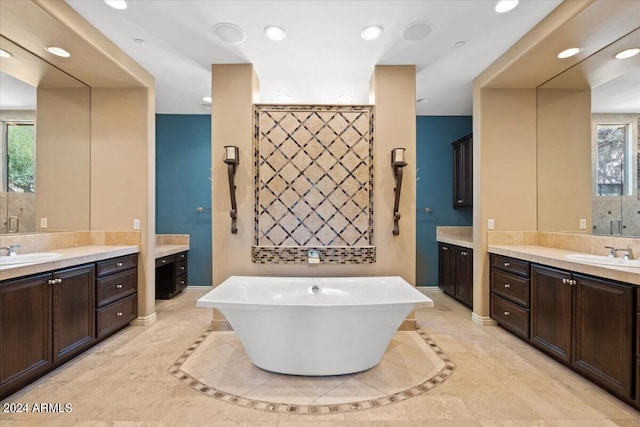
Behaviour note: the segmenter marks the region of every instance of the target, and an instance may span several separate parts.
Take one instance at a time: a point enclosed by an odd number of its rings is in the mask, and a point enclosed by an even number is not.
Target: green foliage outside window
[[[7,127],[7,143],[8,173],[7,190],[15,192],[35,192],[35,182],[34,178],[35,174],[34,129],[33,124],[9,124]]]
[[[598,144],[597,175],[598,195],[605,196],[620,196],[624,194],[625,188],[625,159],[626,151],[627,129],[627,125],[597,125]]]

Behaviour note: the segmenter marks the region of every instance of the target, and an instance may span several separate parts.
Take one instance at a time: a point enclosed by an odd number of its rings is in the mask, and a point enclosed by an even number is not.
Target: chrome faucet
[[[623,259],[628,260],[628,259],[632,259],[634,258],[633,251],[631,245],[626,248],[617,248],[610,246],[605,246],[606,249],[610,249],[610,251],[608,255],[609,258],[615,258],[617,252],[622,251],[624,251]]]
[[[9,245],[11,246],[4,247],[0,247],[0,249],[3,249],[8,251],[8,256],[17,256],[15,249],[20,247],[20,245]]]

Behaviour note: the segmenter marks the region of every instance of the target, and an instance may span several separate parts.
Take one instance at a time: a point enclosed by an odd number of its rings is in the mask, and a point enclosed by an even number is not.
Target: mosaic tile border
[[[425,342],[444,363],[444,367],[431,378],[413,387],[403,391],[375,399],[336,404],[318,405],[310,405],[288,404],[264,401],[247,398],[215,389],[203,383],[181,370],[181,366],[208,336],[214,331],[210,329],[204,331],[198,339],[183,353],[169,369],[170,373],[179,380],[191,388],[208,396],[224,402],[245,408],[274,413],[304,415],[321,415],[350,412],[376,408],[404,401],[430,391],[448,379],[456,369],[456,365],[425,332],[416,327],[416,331]]]
[[[350,247],[281,247],[251,246],[251,259],[253,263],[264,264],[291,264],[308,263],[308,251],[313,250],[318,251],[320,258],[320,264],[370,264],[376,262],[376,246]]]
[[[326,112],[365,113],[369,116],[368,155],[368,173],[369,177],[368,188],[368,215],[366,239],[370,246],[374,242],[373,211],[374,199],[373,195],[374,189],[374,135],[375,107],[370,105],[286,105],[254,104],[253,162],[254,182],[254,247],[259,249],[252,248],[252,262],[263,264],[275,263],[280,264],[290,264],[307,263],[307,250],[319,248],[306,246],[298,246],[299,250],[294,253],[293,246],[274,246],[260,245],[260,203],[259,199],[260,191],[260,179],[259,175],[260,163],[260,148],[261,131],[259,125],[261,112],[308,112]],[[348,258],[347,262],[342,262],[329,252],[325,258],[325,262],[333,264],[364,264],[375,263],[375,247],[373,253],[368,245],[354,246],[337,246],[340,250],[340,256]],[[320,248],[324,249],[333,247],[329,244]]]

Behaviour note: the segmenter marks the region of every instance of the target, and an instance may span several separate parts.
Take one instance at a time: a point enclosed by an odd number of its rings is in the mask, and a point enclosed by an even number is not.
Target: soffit
[[[98,31],[93,29],[84,19],[62,1],[0,1],[0,35],[92,87],[141,87],[153,85],[153,78]],[[70,58],[60,58],[45,51],[44,46],[61,46],[72,54]]]
[[[478,79],[481,87],[494,88],[534,88],[539,86],[637,29],[640,21],[640,1],[596,1],[594,2],[565,2],[531,31],[532,37],[522,39],[483,73]],[[570,47],[580,47],[584,49],[576,56],[560,60],[555,56],[561,51]],[[555,19],[563,15],[568,18],[558,23]],[[585,76],[582,81],[592,79]]]

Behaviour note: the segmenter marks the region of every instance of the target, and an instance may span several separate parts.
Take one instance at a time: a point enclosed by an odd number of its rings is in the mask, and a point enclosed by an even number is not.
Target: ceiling
[[[521,1],[514,10],[500,14],[494,12],[495,0],[421,1],[357,1],[215,1],[129,0],[126,10],[113,9],[101,0],[65,0],[68,4],[154,76],[156,83],[156,113],[205,114],[209,112],[201,98],[211,92],[210,64],[215,63],[252,63],[260,80],[260,103],[278,103],[277,95],[290,95],[290,104],[337,104],[341,95],[352,95],[351,104],[367,104],[370,76],[376,64],[416,64],[416,98],[428,98],[427,102],[416,104],[417,115],[472,115],[472,80],[558,5],[560,0]],[[242,42],[233,45],[223,41],[211,30],[217,23],[231,23],[241,28],[246,36]],[[431,24],[432,32],[424,40],[408,41],[401,36],[406,25],[423,20]],[[374,41],[366,41],[359,35],[365,26],[376,24],[385,28],[382,36]],[[263,30],[268,25],[278,25],[288,33],[283,41],[271,41],[265,37]],[[464,42],[464,46],[456,47],[457,42]]]

